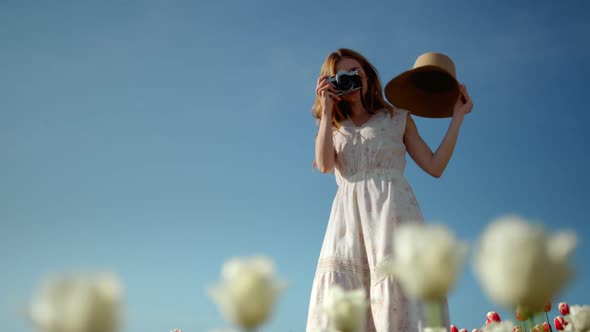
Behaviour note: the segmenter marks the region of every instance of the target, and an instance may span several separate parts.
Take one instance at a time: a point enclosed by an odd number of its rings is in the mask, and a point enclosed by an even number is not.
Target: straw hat
[[[405,109],[418,116],[433,118],[439,118],[452,117],[454,106],[460,94],[459,84],[456,78],[455,67],[453,61],[447,56],[443,54],[430,52],[420,55],[416,60],[413,69],[406,71],[392,79],[385,87],[385,94],[388,101],[397,108]]]

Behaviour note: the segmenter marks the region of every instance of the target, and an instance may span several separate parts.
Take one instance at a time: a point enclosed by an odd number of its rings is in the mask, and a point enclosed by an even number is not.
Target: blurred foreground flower
[[[328,291],[322,307],[328,318],[330,329],[342,332],[356,332],[361,331],[365,324],[366,316],[368,307],[368,303],[364,289],[359,289],[347,291],[343,290],[340,286],[336,285],[331,287]]]
[[[516,315],[516,319],[519,321],[525,321],[531,318],[532,314],[529,310],[526,309],[521,306],[517,306],[516,311],[515,309]]]
[[[69,275],[65,274],[47,278],[34,296],[31,305],[31,317],[34,323],[44,332],[113,332],[118,330],[121,318],[122,287],[117,278],[110,274],[90,275]]]
[[[422,330],[425,332],[447,332],[447,329],[443,327],[426,327]]]
[[[590,332],[590,306],[586,305],[582,306],[574,305],[569,308],[570,309],[570,313],[565,319],[572,325],[573,331],[578,332]]]
[[[520,305],[533,312],[541,312],[545,306],[565,284],[573,274],[573,269],[569,261],[569,257],[576,245],[576,236],[572,233],[560,233],[549,236],[540,227],[531,225],[525,220],[516,216],[510,216],[497,219],[491,223],[483,233],[479,247],[475,255],[475,272],[487,295],[498,304],[513,309]]]
[[[244,329],[254,329],[266,321],[272,313],[276,300],[286,285],[284,281],[277,279],[273,262],[269,258],[262,256],[247,258],[235,258],[228,261],[222,266],[222,279],[220,284],[209,289],[209,295],[216,303],[226,319]]]
[[[491,322],[490,324],[486,325],[480,329],[481,331],[486,332],[512,332],[515,326],[514,325],[511,321],[505,321],[503,322]]]
[[[467,246],[457,241],[449,230],[441,225],[430,225],[409,222],[400,225],[394,234],[393,245],[393,256],[379,263],[377,271],[387,275],[391,275],[398,280],[404,289],[410,296],[423,301],[426,315],[426,327],[437,328],[443,326],[441,311],[441,305],[450,290],[454,285],[464,262],[467,252]]]
[[[393,257],[381,263],[379,271],[392,275],[397,278],[408,293],[418,299],[430,301],[439,301],[444,300],[448,292],[454,285],[467,253],[467,246],[457,241],[446,227],[439,225],[427,225],[416,223],[406,223],[399,226],[394,236],[394,250]]]

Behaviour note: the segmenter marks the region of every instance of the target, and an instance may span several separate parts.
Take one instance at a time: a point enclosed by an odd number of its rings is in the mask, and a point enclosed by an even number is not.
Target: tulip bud
[[[551,330],[550,326],[548,322],[544,322],[543,324],[543,328],[545,332],[551,332]]]
[[[562,331],[565,329],[566,322],[564,318],[562,316],[558,316],[554,318],[554,324],[557,330]],[[561,303],[560,306],[561,308]]]
[[[460,329],[459,332],[468,332],[467,329],[463,328],[464,329]]]
[[[570,314],[570,312],[569,305],[565,302],[560,302],[558,306],[560,313],[565,316],[566,315]]]
[[[487,313],[486,318],[486,325],[488,325],[493,322],[501,322],[500,316],[495,311],[491,311]]]
[[[547,312],[546,313],[550,311],[551,311],[552,306],[551,302],[550,302],[546,304],[543,310],[543,312]]]
[[[474,329],[470,332],[483,332],[479,329]]]
[[[459,332],[458,328],[454,325],[451,325],[451,331],[449,332]]]

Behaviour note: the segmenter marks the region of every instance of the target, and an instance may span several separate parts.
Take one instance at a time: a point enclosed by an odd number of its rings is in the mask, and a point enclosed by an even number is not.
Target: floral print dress
[[[349,119],[342,122],[340,128],[333,133],[337,159],[334,173],[338,187],[333,203],[312,287],[306,332],[327,331],[328,321],[321,307],[328,289],[336,284],[346,289],[365,288],[370,302],[364,332],[422,331],[423,327],[423,310],[421,304],[405,295],[400,286],[394,279],[379,272],[378,265],[393,252],[393,236],[397,225],[403,222],[423,222],[423,216],[414,194],[403,174],[406,163],[406,151],[403,139],[408,111],[397,108],[392,116],[388,110],[377,112],[363,125],[357,126]],[[448,326],[448,308],[445,303],[442,309],[443,322]]]

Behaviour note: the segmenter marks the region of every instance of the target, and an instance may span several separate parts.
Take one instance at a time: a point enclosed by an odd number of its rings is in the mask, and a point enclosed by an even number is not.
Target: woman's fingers
[[[465,104],[471,102],[471,98],[469,96],[467,92],[466,86],[463,84],[461,84],[459,88],[460,88],[460,92],[459,97],[461,101],[462,104]]]
[[[318,78],[318,82],[316,88],[316,95],[319,96],[321,91],[327,87],[327,89],[336,94],[340,92],[339,90],[335,88],[333,84],[328,81],[329,75],[325,75]]]
[[[317,81],[317,85],[321,84],[320,83],[330,77],[327,75],[323,75],[319,77]]]
[[[341,99],[342,98],[335,93],[329,91],[325,91],[324,93],[331,98],[336,101],[340,101]]]
[[[319,96],[320,94],[320,88],[324,86],[328,77],[330,77],[327,75],[323,75],[318,78],[316,86],[316,95]]]
[[[316,90],[316,94],[319,96],[322,90],[323,91],[329,91],[335,94],[337,94],[339,91],[330,83],[326,81],[325,81],[321,83]]]
[[[462,85],[461,87],[461,91],[462,95],[465,100],[465,102],[467,109],[467,113],[471,112],[471,111],[473,107],[473,102],[470,97],[467,91],[467,89],[465,85]]]
[[[462,91],[465,98],[467,102],[473,104],[473,103],[467,91],[467,89],[465,85],[463,85],[463,89]]]
[[[454,108],[455,111],[458,111],[464,114],[467,114],[471,112],[473,108],[473,103],[467,92],[466,86],[462,83],[459,87],[460,93],[455,105]]]
[[[461,98],[463,103],[462,107],[464,108],[464,113],[466,114],[471,112],[473,107],[473,103],[470,97],[467,92],[466,86],[463,83],[460,88],[461,94]]]
[[[320,96],[321,97],[325,99],[328,97],[331,99],[336,101],[340,101],[341,99],[341,97],[337,95],[337,94],[330,91],[326,89],[321,91]]]

